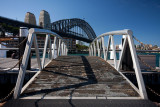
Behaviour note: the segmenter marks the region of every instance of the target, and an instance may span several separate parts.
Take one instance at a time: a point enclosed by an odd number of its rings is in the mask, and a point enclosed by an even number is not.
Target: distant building
[[[116,49],[120,49],[121,45],[116,45]]]
[[[39,49],[40,48],[44,48],[45,40],[46,37],[44,36],[37,36],[37,41]],[[53,36],[49,37],[51,38],[51,43],[54,43],[54,37]],[[33,45],[32,44],[32,46],[33,46]]]
[[[154,46],[150,44],[148,46],[151,48]]]
[[[19,43],[19,39],[18,38],[14,38],[11,40],[5,41],[5,42],[7,46],[6,47],[8,48],[17,47],[17,46]]]
[[[64,39],[67,46],[69,52],[76,51],[76,40],[75,39],[63,37],[63,39]]]
[[[76,44],[83,45],[84,45],[83,41],[77,40],[76,39]]]

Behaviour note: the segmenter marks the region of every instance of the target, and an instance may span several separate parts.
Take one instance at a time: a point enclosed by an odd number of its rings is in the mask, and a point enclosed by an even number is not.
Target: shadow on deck
[[[125,107],[142,107],[140,106],[149,107],[156,107],[153,103],[147,100],[140,100],[139,94],[133,89],[130,85],[112,66],[102,59],[97,57],[71,56],[61,56],[54,60],[42,71],[40,73],[26,89],[21,95],[21,99],[13,100],[8,101],[3,107],[11,107],[15,106],[20,107],[43,107],[41,106],[48,107],[46,106],[55,107],[78,107],[95,107],[99,106],[120,107],[118,106]],[[113,97],[115,99],[109,99]]]
[[[43,98],[47,97],[58,98],[58,97],[62,98],[67,97],[65,98],[80,97],[92,98],[103,97],[105,98],[110,97],[139,97],[138,93],[133,89],[130,85],[115,69],[102,59],[97,57],[74,56],[61,56],[51,62],[35,79],[24,92],[22,95],[22,99],[24,97],[34,97]]]

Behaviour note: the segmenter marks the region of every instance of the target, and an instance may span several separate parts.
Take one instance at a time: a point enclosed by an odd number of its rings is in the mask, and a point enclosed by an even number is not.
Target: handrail
[[[34,34],[32,33],[37,34],[48,34],[53,35],[63,40],[64,42],[64,39],[56,33],[49,30],[40,29],[36,28],[31,28],[29,31],[29,33],[30,33]]]
[[[113,31],[104,33],[100,35],[91,42],[96,42],[94,41],[102,37],[112,35],[132,35],[134,33],[132,31],[128,29],[124,29],[124,30]]]
[[[48,30],[43,29],[31,28],[29,31],[28,40],[27,40],[25,49],[22,61],[22,63],[20,67],[20,69],[17,80],[16,85],[14,92],[14,99],[17,99],[20,95],[21,92],[24,79],[27,65],[28,64],[28,60],[30,55],[32,43],[34,42],[35,49],[36,53],[38,66],[39,68],[39,72],[36,73],[38,73],[44,69],[45,65],[44,66],[45,62],[45,59],[47,47],[49,44],[49,48],[50,62],[53,58],[54,59],[55,50],[57,50],[58,48],[57,56],[63,55],[67,55],[68,50],[63,38],[57,34]],[[45,34],[46,36],[46,38],[44,46],[44,47],[42,62],[39,55],[39,50],[37,40],[36,34],[37,35],[38,34]],[[54,37],[54,42],[55,43],[51,44],[51,40],[50,35],[53,35]]]
[[[131,85],[140,95],[143,98],[141,99],[145,99],[149,98],[147,96],[146,90],[145,88],[143,79],[138,60],[137,56],[136,51],[133,40],[133,35],[132,37],[133,32],[131,30],[127,29],[123,30],[116,31],[108,32],[102,34],[93,40],[89,47],[89,55],[92,56],[97,56],[97,52],[98,53],[98,57],[102,57],[103,54],[103,58],[106,62],[108,59],[108,52],[112,50],[113,53],[114,67]],[[135,71],[137,81],[139,89],[124,76],[120,71],[120,69],[122,65],[122,60],[123,60],[127,45],[129,46],[132,59],[133,63],[133,67]],[[124,38],[122,49],[120,50],[121,52],[119,60],[119,62],[117,61],[115,45],[113,36],[115,35],[123,35],[123,40]],[[109,36],[107,47],[105,47],[105,42],[104,38],[105,36]],[[102,49],[102,53],[101,51]]]
[[[160,50],[136,50],[136,52],[156,52],[154,53],[158,52],[159,54]],[[19,48],[0,48],[0,50],[19,50]],[[117,49],[115,51],[123,51],[121,49]],[[39,48],[39,50],[43,50],[45,48]],[[35,50],[35,48],[31,48],[31,50]],[[112,49],[109,49],[109,51],[114,51]],[[47,49],[49,49],[48,47]],[[53,50],[53,49],[52,48],[52,50]]]

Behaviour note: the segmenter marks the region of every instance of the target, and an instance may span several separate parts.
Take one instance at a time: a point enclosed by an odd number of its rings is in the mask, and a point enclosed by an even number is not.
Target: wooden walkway
[[[101,58],[92,56],[61,56],[49,63],[47,66],[34,80],[26,89],[23,93],[22,92],[21,98],[31,98],[29,99],[42,98],[60,99],[67,98],[88,99],[99,99],[106,99],[110,97],[127,97],[125,98],[131,97],[131,98],[135,97],[139,97],[139,95],[122,76],[109,64]]]

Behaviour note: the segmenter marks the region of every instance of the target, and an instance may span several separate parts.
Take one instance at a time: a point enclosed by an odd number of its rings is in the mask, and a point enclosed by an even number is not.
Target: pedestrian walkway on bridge
[[[96,99],[100,98],[107,99],[107,97],[139,97],[138,93],[133,89],[130,85],[114,68],[101,58],[92,56],[87,57],[83,56],[60,56],[45,67],[45,68],[34,80],[26,89],[23,93],[22,98],[24,98],[29,97],[30,99],[39,98],[44,98],[50,97],[54,99],[60,98],[64,99],[75,98]]]
[[[100,106],[107,107],[105,106],[112,107],[120,107],[118,106],[125,107],[156,107],[151,101],[147,100],[140,100],[140,96],[120,74],[108,63],[102,59],[98,57],[92,56],[60,56],[47,65],[44,70],[40,72],[34,80],[29,85],[24,91],[19,99],[11,100],[6,103],[4,107],[41,107],[78,107],[96,107]]]

